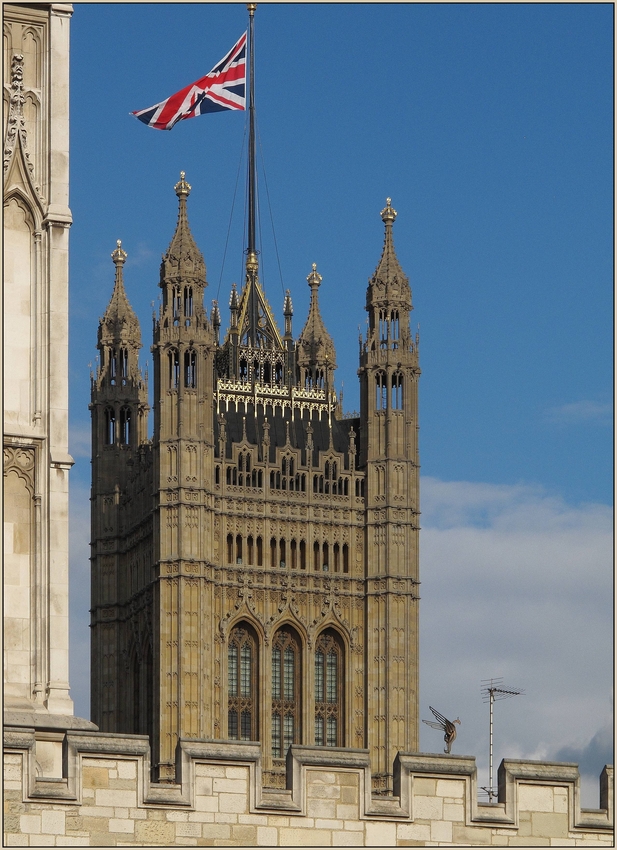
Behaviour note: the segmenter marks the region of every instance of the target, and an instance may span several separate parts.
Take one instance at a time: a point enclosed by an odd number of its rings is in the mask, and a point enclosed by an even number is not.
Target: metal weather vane
[[[457,732],[454,724],[460,724],[461,720],[457,717],[454,721],[451,721],[437,711],[432,706],[428,706],[435,717],[437,722],[433,721],[423,720],[424,723],[436,729],[442,730],[444,733],[444,742],[446,743],[446,747],[443,753],[450,754],[452,744],[456,738]]]

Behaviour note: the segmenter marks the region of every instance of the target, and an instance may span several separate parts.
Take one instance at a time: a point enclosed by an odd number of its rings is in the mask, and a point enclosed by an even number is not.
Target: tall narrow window
[[[387,406],[387,397],[388,391],[386,375],[382,372],[377,372],[375,376],[375,389],[376,393],[375,398],[375,406],[377,410],[385,410]]]
[[[184,357],[184,379],[185,387],[190,388],[196,388],[196,352],[192,349],[185,352]]]
[[[403,378],[402,373],[398,372],[392,375],[392,381],[391,406],[393,410],[402,410],[403,406]]]
[[[126,383],[128,376],[128,353],[127,349],[123,348],[120,351],[120,370],[122,381],[122,385],[126,385]]]
[[[105,443],[108,445],[113,445],[115,441],[115,413],[112,407],[108,407],[105,411]]]
[[[131,429],[131,409],[127,406],[121,407],[120,416],[120,443],[127,446],[130,445]]]
[[[179,374],[180,368],[178,351],[172,348],[169,352],[169,385],[171,389],[177,389],[179,382]]]
[[[192,287],[188,286],[184,288],[184,314],[185,318],[190,318],[193,314],[193,298]]]
[[[334,630],[328,629],[319,636],[316,643],[315,660],[315,745],[320,746],[344,746],[343,721],[343,655],[342,642]]]
[[[284,628],[277,632],[273,642],[272,657],[272,757],[277,758],[284,758],[290,745],[301,741],[301,669],[300,642],[296,633],[290,628]]]
[[[228,647],[228,738],[242,740],[257,740],[257,643],[254,632],[248,625],[243,623],[231,631]]]
[[[110,381],[111,385],[115,385],[118,373],[118,358],[117,353],[114,348],[111,352],[110,363]]]

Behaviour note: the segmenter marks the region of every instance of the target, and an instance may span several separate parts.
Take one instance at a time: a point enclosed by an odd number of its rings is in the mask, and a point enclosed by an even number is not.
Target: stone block
[[[36,842],[36,846],[40,847],[43,846],[54,846],[56,842],[56,836],[49,834],[41,834],[37,835]]]
[[[219,812],[248,813],[248,798],[247,794],[220,793],[219,796]]]
[[[318,828],[343,830],[343,821],[338,819],[315,819],[315,827]]]
[[[421,842],[430,841],[430,824],[406,823],[397,825],[397,839],[400,844],[400,840],[411,840]]]
[[[89,836],[65,836],[61,842],[62,846],[89,846]]]
[[[460,800],[464,800],[465,788],[465,784],[464,780],[448,780],[438,779],[436,782],[436,796],[455,798]]]
[[[246,767],[225,767],[225,776],[229,779],[241,779],[248,783],[249,775],[249,769]]]
[[[198,823],[191,823],[185,822],[176,824],[176,837],[202,837],[202,825]]]
[[[332,834],[332,846],[364,846],[364,837],[362,832],[338,831],[334,831]]]
[[[197,779],[204,777],[217,777],[224,778],[226,768],[222,765],[210,765],[200,764],[196,766],[195,774]]]
[[[414,795],[419,795],[423,796],[434,797],[436,793],[436,780],[423,777],[415,777],[414,775],[412,783],[412,790]]]
[[[205,797],[200,794],[195,794],[195,808],[201,812],[218,812],[219,808],[219,800],[218,795],[215,797]]]
[[[434,820],[441,820],[443,817],[443,804],[441,798],[435,797],[429,797],[421,795],[413,795],[412,817],[415,819]]]
[[[166,819],[171,822],[188,822],[188,812],[184,811],[178,811],[173,809],[166,812]]]
[[[234,824],[231,828],[231,839],[239,845],[246,846],[255,846],[257,841],[257,827],[249,825]]]
[[[164,821],[147,820],[135,822],[135,841],[142,844],[163,844],[168,845],[174,843],[175,839],[175,824]]]
[[[118,777],[121,779],[136,779],[137,775],[137,765],[135,761],[122,760],[118,762]]]
[[[307,804],[307,814],[309,817],[332,818],[336,818],[336,803],[334,800],[322,799],[308,799]]]
[[[518,806],[519,810],[527,810],[533,812],[554,812],[554,795],[552,787],[519,783],[518,788]]]
[[[341,789],[338,785],[330,784],[314,783],[312,782],[308,784],[307,791],[307,797],[331,799],[340,799]]]
[[[431,837],[431,841],[452,843],[452,832],[453,826],[451,822],[443,821],[432,821],[430,825]]]
[[[49,811],[43,811],[41,821],[41,831],[44,833],[60,835],[65,835],[65,812],[51,810]]]
[[[554,812],[559,813],[568,813],[568,789],[556,787],[554,790],[554,796],[553,800]]]
[[[20,815],[20,832],[27,834],[37,834],[41,833],[41,819],[40,815]]]
[[[137,807],[137,796],[135,790],[115,790],[100,788],[95,792],[95,799],[97,806],[110,807]]]
[[[367,822],[365,826],[365,842],[367,846],[376,846],[380,847],[391,846],[396,846],[396,833],[397,825],[393,823],[387,823],[381,822],[379,823]]]
[[[213,793],[222,793],[222,792],[234,794],[246,794],[248,789],[248,784],[246,780],[219,778],[213,779]]]
[[[331,842],[331,835],[330,831],[324,830],[307,830],[295,828],[281,828],[279,839],[280,846],[330,846]]]
[[[245,814],[240,814],[238,817],[238,822],[244,824],[267,826],[269,825],[269,821],[267,815]]]
[[[217,839],[221,839],[223,840],[230,839],[231,831],[231,826],[224,824],[204,824],[202,832],[204,838]]]
[[[334,784],[336,781],[336,776],[334,773],[310,769],[311,770],[307,770],[307,780],[309,784],[316,783],[320,783],[330,785]]]
[[[5,836],[5,842],[6,846],[29,846],[29,839],[28,835],[24,834],[16,833],[7,833]]]
[[[359,813],[358,804],[345,804],[341,803],[336,805],[336,817],[340,819],[349,820],[359,818]]]
[[[340,797],[341,803],[353,804],[357,804],[359,801],[359,788],[356,784],[355,786],[345,786],[341,787],[340,792]]]
[[[534,837],[545,837],[549,838],[568,837],[568,818],[567,814],[562,813],[532,812],[531,825],[531,835]]]
[[[239,815],[235,813],[223,812],[219,812],[215,820],[219,823],[225,823],[234,824],[238,823],[238,819]]]
[[[508,846],[521,846],[525,847],[536,846],[550,846],[550,841],[546,838],[534,838],[533,842],[531,843],[528,838],[526,838],[514,835],[510,838],[508,842]]]
[[[445,821],[456,822],[464,822],[465,818],[465,810],[463,804],[459,804],[443,803],[443,818]]]
[[[275,827],[257,826],[256,830],[257,834],[257,840],[256,842],[257,846],[277,846],[278,842],[278,831]]]
[[[133,820],[126,819],[113,818],[109,820],[109,831],[119,833],[134,833],[135,825]]]
[[[84,787],[93,788],[108,788],[109,780],[109,771],[106,769],[98,767],[84,767],[82,773]]]
[[[17,814],[12,814],[10,815],[4,815],[3,822],[3,829],[4,833],[19,833],[20,829],[20,816]]]
[[[459,844],[477,846],[490,845],[492,841],[491,829],[486,827],[463,826],[456,824],[452,824],[452,844]]]

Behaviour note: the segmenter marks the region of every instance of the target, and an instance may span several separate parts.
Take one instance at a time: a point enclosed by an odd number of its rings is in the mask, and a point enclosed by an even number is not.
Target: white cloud
[[[551,423],[562,425],[593,424],[609,425],[612,421],[613,409],[611,404],[588,400],[578,401],[548,408],[545,412],[545,420]]]
[[[421,589],[421,717],[427,717],[429,703],[447,715],[460,715],[462,722],[454,751],[477,756],[482,785],[487,781],[488,749],[488,707],[481,702],[480,680],[503,675],[505,684],[525,688],[525,695],[498,702],[495,708],[495,769],[503,757],[555,759],[564,748],[582,748],[605,724],[609,710],[612,661],[612,510],[601,504],[570,505],[537,487],[448,482],[427,478],[422,480]],[[596,763],[586,757],[583,771],[596,777],[585,784],[585,805],[597,806],[597,778],[602,768],[600,748],[595,749]],[[421,730],[422,750],[440,750],[439,735],[424,726]]]

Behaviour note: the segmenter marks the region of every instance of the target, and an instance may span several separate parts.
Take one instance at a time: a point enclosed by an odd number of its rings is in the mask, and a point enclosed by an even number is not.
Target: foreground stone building
[[[393,250],[394,211],[389,201],[383,211],[384,249],[367,291],[369,330],[360,351],[361,411],[345,418],[334,392],[335,348],[318,311],[321,278],[315,266],[308,277],[312,300],[302,332],[293,337],[291,296],[285,299],[281,334],[259,282],[257,256],[249,251],[242,291],[232,290],[230,328],[221,340],[219,307],[204,312],[205,263],[189,231],[187,209],[189,186],[182,174],[177,186],[178,224],[161,266],[162,307],[154,327],[154,436],[147,437],[148,383],[139,370],[140,327],[125,294],[122,245],[113,252],[115,279],[111,301],[98,330],[99,367],[92,380],[93,462],[92,517],[92,659],[93,723],[73,716],[68,683],[68,363],[68,62],[71,7],[63,4],[11,4],[3,7],[5,35],[4,275],[13,308],[5,342],[4,494],[5,498],[4,832],[6,845],[452,845],[612,845],[612,767],[600,777],[600,809],[582,810],[577,766],[505,760],[500,767],[498,804],[479,805],[474,758],[417,753],[417,597],[418,567],[417,340],[409,337],[410,288]]]

